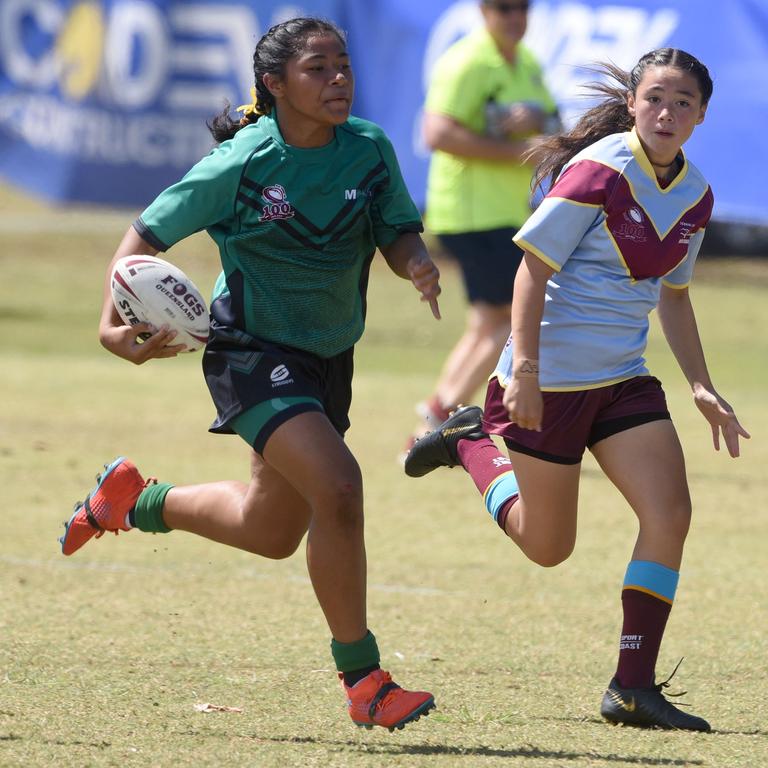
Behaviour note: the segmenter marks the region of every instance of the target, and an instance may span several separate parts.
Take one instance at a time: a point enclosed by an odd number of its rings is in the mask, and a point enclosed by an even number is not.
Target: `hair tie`
[[[241,105],[236,108],[236,111],[243,113],[245,119],[249,118],[253,114],[259,115],[262,114],[260,108],[259,110],[257,93],[254,85],[250,91],[252,102],[248,104]]]

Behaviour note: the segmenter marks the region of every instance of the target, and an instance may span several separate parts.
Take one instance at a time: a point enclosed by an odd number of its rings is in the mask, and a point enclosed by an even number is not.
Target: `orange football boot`
[[[141,492],[152,479],[146,483],[133,463],[124,457],[119,457],[110,464],[105,466],[105,472],[97,477],[98,484],[86,497],[84,502],[78,502],[70,519],[65,525],[65,534],[59,539],[63,555],[72,555],[93,537],[99,538],[107,531],[115,532],[131,530],[125,526],[125,517],[135,504]]]
[[[343,681],[343,673],[338,674],[347,697],[348,710],[351,718],[356,725],[370,729],[375,725],[386,727],[390,731],[401,729],[408,723],[428,714],[435,706],[434,697],[428,692],[413,692],[405,690],[392,681],[391,675],[384,670],[378,669],[373,671],[353,686],[349,687]]]

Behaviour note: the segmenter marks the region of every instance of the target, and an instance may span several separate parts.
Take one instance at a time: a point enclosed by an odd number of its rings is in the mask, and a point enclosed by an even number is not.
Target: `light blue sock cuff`
[[[679,572],[655,562],[640,560],[633,560],[628,565],[623,585],[623,589],[634,589],[646,593],[671,604],[674,600],[679,578]]]
[[[519,487],[514,472],[510,471],[493,480],[484,493],[483,497],[486,508],[494,520],[498,522],[498,516],[505,503],[514,496],[519,495]]]

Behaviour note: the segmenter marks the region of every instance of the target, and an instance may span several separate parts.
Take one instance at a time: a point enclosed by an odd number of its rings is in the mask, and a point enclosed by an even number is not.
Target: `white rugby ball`
[[[146,322],[158,328],[165,324],[178,333],[171,344],[185,344],[188,352],[195,351],[206,344],[209,332],[209,315],[206,303],[197,287],[178,267],[156,256],[144,255],[132,255],[121,258],[115,263],[111,277],[111,291],[114,304],[123,322],[128,325]]]

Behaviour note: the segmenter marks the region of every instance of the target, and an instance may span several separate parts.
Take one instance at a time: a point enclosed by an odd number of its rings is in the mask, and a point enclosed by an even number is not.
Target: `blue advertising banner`
[[[742,168],[768,169],[768,143],[764,142],[762,125],[768,124],[768,86],[764,83],[768,65],[768,0],[734,0],[716,4],[716,20],[699,0],[533,0],[525,42],[535,52],[545,69],[546,79],[568,125],[587,106],[582,85],[595,77],[586,68],[599,61],[609,61],[629,70],[646,51],[665,46],[680,47],[701,59],[711,71],[716,88],[705,121],[686,146],[686,151],[710,181],[715,194],[715,219],[768,224],[768,197],[760,171],[745,175]],[[432,65],[439,54],[451,43],[481,21],[475,0],[452,2],[433,0],[389,0],[385,2],[349,3],[351,44],[359,79],[358,113],[383,125],[395,143],[409,188],[419,202],[423,202],[428,155],[420,138],[420,114]]]
[[[340,4],[334,0],[314,0],[302,7],[294,3],[272,2],[237,3],[209,0],[202,2],[172,2],[161,0],[0,0],[0,176],[50,200],[142,206],[210,150],[213,143],[205,123],[228,102],[236,106],[246,101],[253,82],[252,57],[256,40],[274,23],[305,12],[337,18]]]
[[[420,138],[421,110],[432,65],[445,48],[480,22],[477,0],[309,0],[291,3],[273,0],[0,0],[0,177],[48,200],[88,202],[141,207],[212,148],[205,123],[227,103],[237,105],[247,100],[252,81],[251,59],[255,42],[273,23],[302,13],[330,18],[347,30],[357,78],[356,114],[381,124],[394,142],[409,189],[423,206],[428,154]],[[768,199],[759,170],[768,168],[768,147],[761,134],[768,121],[768,0],[734,0],[717,4],[717,20],[702,10],[700,0],[534,0],[525,41],[539,57],[567,124],[586,106],[581,85],[594,77],[585,67],[603,60],[629,69],[644,52],[662,46],[681,47],[699,57],[709,67],[716,85],[705,123],[688,143],[686,150],[714,186],[716,219],[768,224]]]

